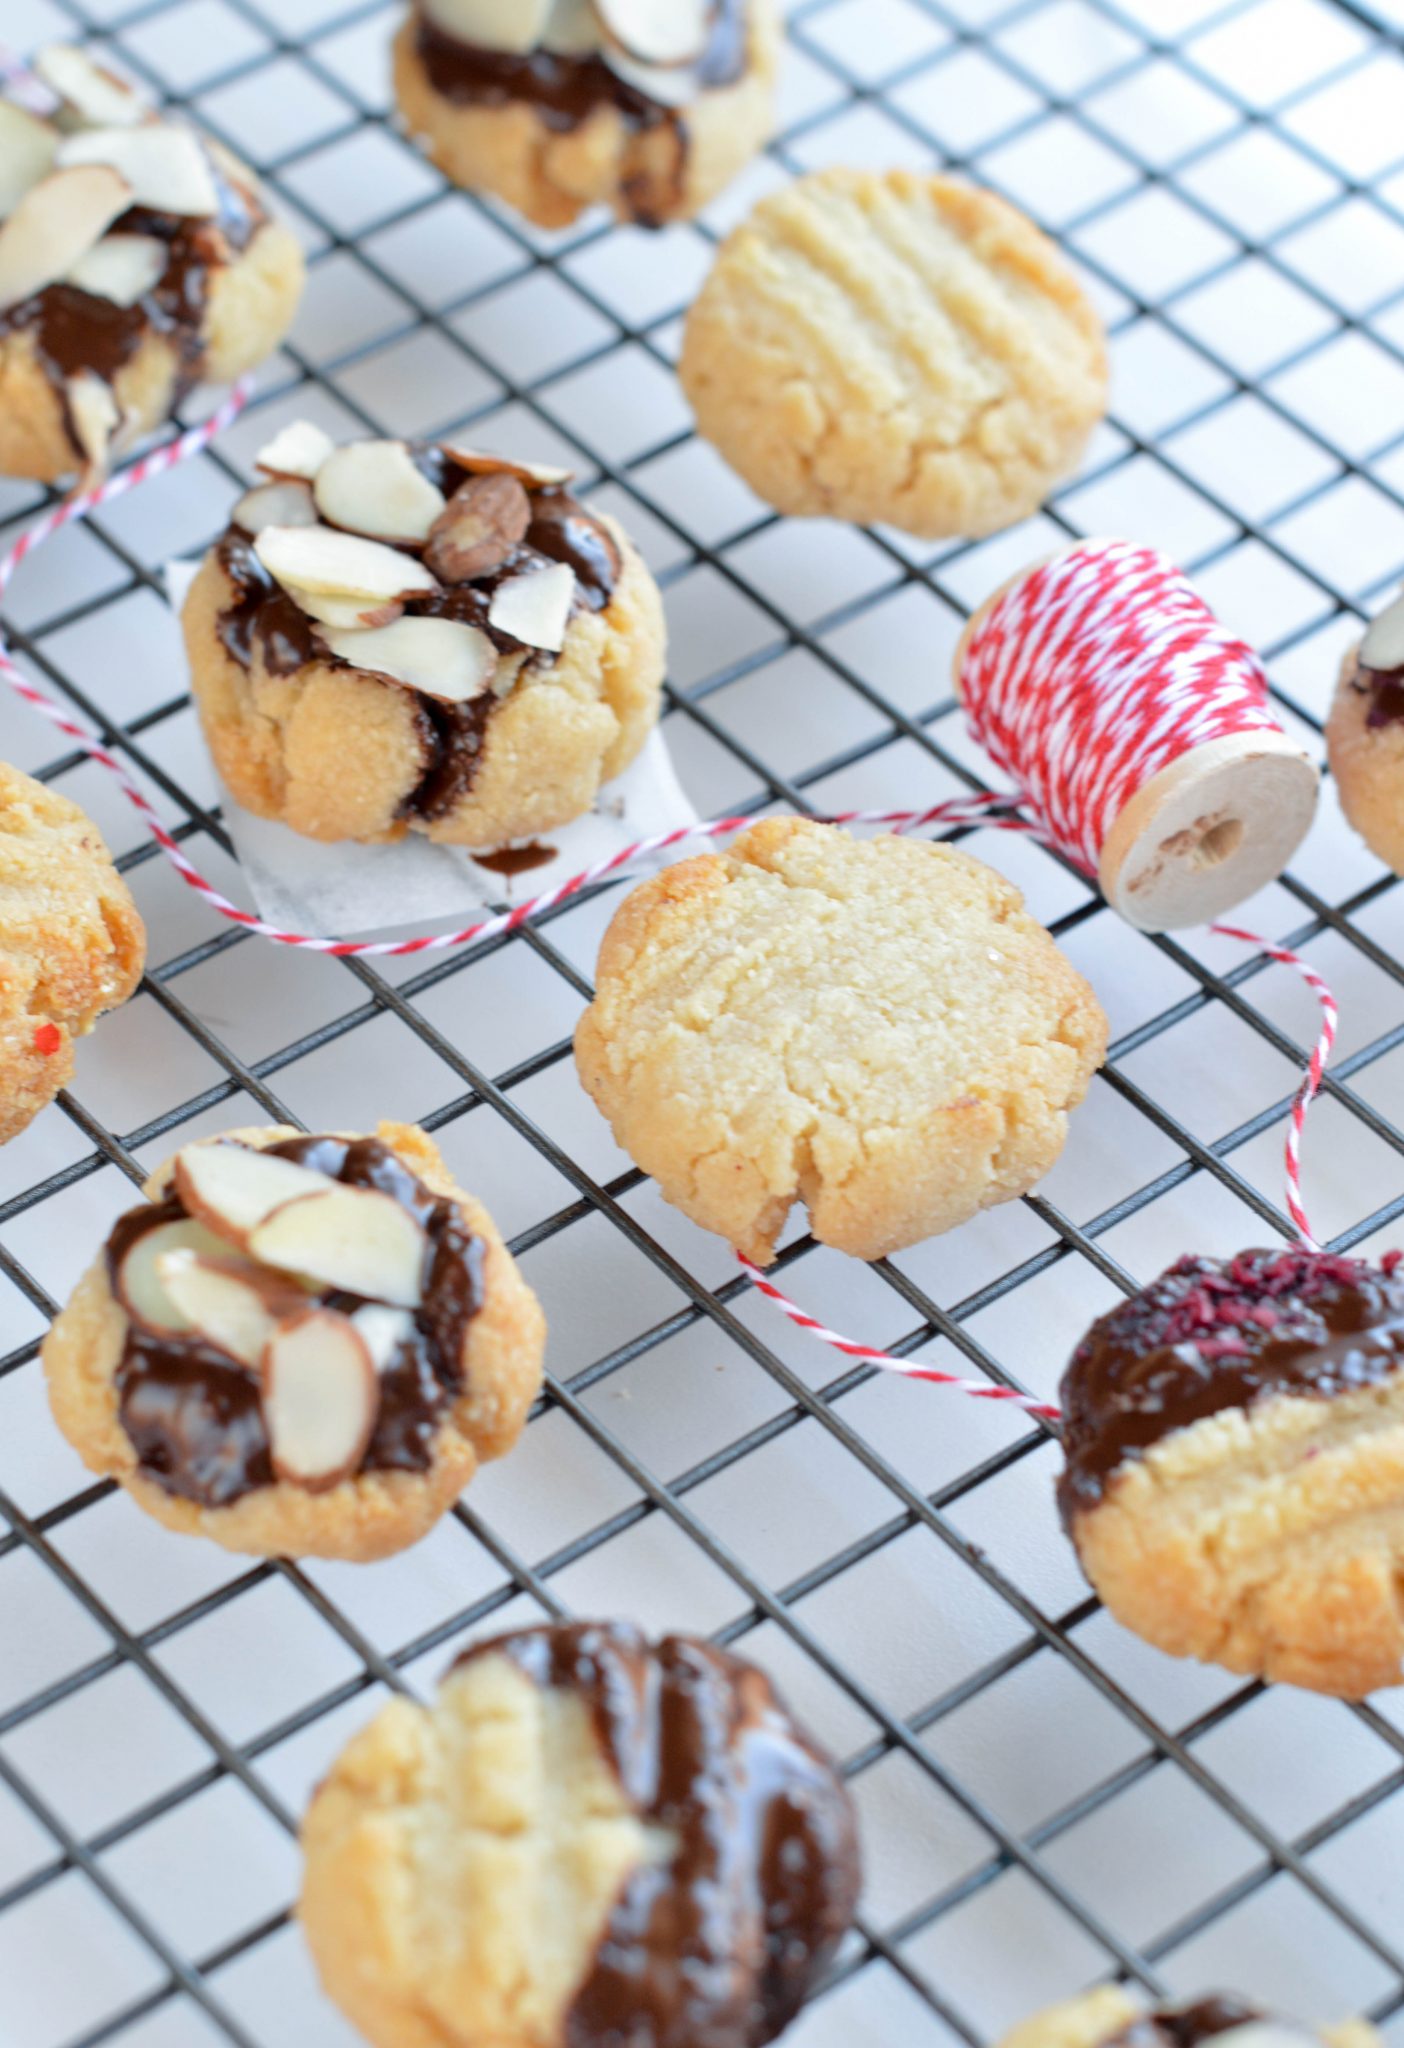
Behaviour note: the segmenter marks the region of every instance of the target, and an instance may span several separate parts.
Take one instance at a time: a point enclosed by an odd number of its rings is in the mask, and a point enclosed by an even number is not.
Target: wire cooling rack
[[[76,1085],[0,1161],[0,2048],[122,2042],[124,2048],[331,2048],[352,2036],[317,1991],[294,1924],[296,1817],[328,1759],[394,1688],[427,1686],[467,1635],[550,1614],[604,1611],[713,1634],[766,1664],[845,1763],[863,1814],[870,1876],[859,1929],[793,2037],[800,2048],[974,2041],[1106,1974],[1173,1994],[1232,1985],[1309,2019],[1404,2009],[1404,1712],[1393,1694],[1354,1709],[1168,1662],[1113,1627],[1088,1596],[1052,1515],[1053,1442],[1024,1418],[840,1365],[746,1292],[724,1247],[667,1210],[612,1145],[575,1081],[569,1043],[614,890],[468,955],[374,966],[284,954],[221,925],[165,868],[100,773],[7,703],[0,750],[85,803],[119,851],[153,938],[143,992],[82,1048]],[[337,431],[430,432],[473,421],[486,441],[572,462],[634,530],[667,590],[674,646],[665,733],[700,811],[926,802],[979,777],[947,684],[960,619],[1006,574],[1071,533],[1123,531],[1179,556],[1226,619],[1266,650],[1283,719],[1315,746],[1341,647],[1404,564],[1404,5],[1295,0],[803,0],[793,7],[781,140],[697,228],[542,235],[444,185],[386,121],[388,5],[292,0],[4,0],[11,44],[87,32],[258,165],[310,251],[307,304],[252,413],[216,450],[51,543],[18,579],[4,626],[29,669],[105,730],[209,874],[238,891],[159,573],[214,535],[260,441],[304,412]],[[193,1135],[254,1121],[364,1127],[382,1115],[419,1118],[497,1215],[551,1317],[551,1382],[521,1446],[413,1553],[377,1568],[249,1564],[163,1532],[80,1468],[47,1419],[35,1348],[45,1322],[145,1170]],[[670,369],[680,318],[720,231],[785,175],[828,161],[954,163],[1028,207],[1079,261],[1115,335],[1116,403],[1081,476],[1027,527],[986,544],[931,549],[894,534],[777,521],[694,439]],[[966,842],[1013,875],[1103,996],[1115,1043],[1059,1165],[1035,1195],[870,1270],[790,1236],[781,1270],[804,1305],[873,1341],[1047,1393],[1086,1320],[1184,1249],[1227,1249],[1280,1236],[1279,1127],[1315,1017],[1304,989],[1221,940],[1136,936],[1036,845],[976,832]],[[1307,1144],[1307,1184],[1319,1234],[1373,1251],[1396,1239],[1404,1198],[1404,896],[1343,825],[1331,795],[1294,872],[1241,914],[1302,949],[1339,989],[1346,1035]],[[0,509],[12,536],[40,496],[6,486]]]

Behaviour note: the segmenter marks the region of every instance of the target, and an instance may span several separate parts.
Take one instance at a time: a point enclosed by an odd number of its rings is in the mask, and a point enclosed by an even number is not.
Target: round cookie
[[[1398,1595],[1404,1544],[1404,1276],[1348,1258],[1295,1249],[1246,1252],[1227,1262],[1188,1256],[1094,1325],[1070,1361],[1062,1383],[1064,1470],[1058,1487],[1062,1517],[1093,1587],[1118,1620],[1164,1651],[1350,1699],[1401,1680],[1404,1630]]]
[[[1397,873],[1404,873],[1404,600],[1402,596],[1373,621],[1361,643],[1345,655],[1326,729],[1328,756],[1345,814],[1373,852]]]
[[[512,1449],[540,1385],[545,1320],[486,1210],[454,1182],[434,1145],[418,1127],[383,1122],[376,1137],[304,1136],[287,1127],[237,1131],[185,1147],[146,1183],[147,1204],[124,1214],[50,1330],[42,1354],[55,1418],[90,1470],[114,1478],[163,1525],[243,1553],[370,1560],[396,1553],[427,1533],[483,1463]]]
[[[256,178],[235,156],[181,124],[151,115],[137,95],[76,49],[55,45],[36,60],[38,70],[63,97],[52,122],[0,101],[0,473],[52,482],[79,470],[90,480],[166,419],[198,380],[230,381],[265,359],[288,331],[300,297],[305,268],[291,232],[268,217]]]
[[[498,196],[543,228],[567,227],[592,205],[607,205],[623,220],[652,227],[695,216],[761,149],[772,128],[781,31],[776,0],[718,0],[709,25],[701,0],[669,0],[667,30],[681,30],[685,62],[642,64],[607,28],[610,16],[640,13],[616,0],[512,0],[416,0],[393,47],[395,88],[401,115],[455,184]]]
[[[787,817],[757,823],[725,853],[688,860],[641,884],[621,904],[601,945],[595,1001],[579,1021],[575,1048],[580,1077],[624,1148],[674,1205],[760,1263],[769,1263],[793,1202],[803,1200],[819,1241],[872,1260],[945,1230],[1027,1189],[1052,1165],[1063,1145],[1067,1119],[1105,1053],[1107,1022],[1090,990],[1023,906],[1018,890],[977,860],[946,846],[893,836],[861,842],[835,828]]]
[[[583,509],[567,491],[568,472],[524,466],[460,447],[373,440],[336,449],[317,429],[297,424],[257,458],[273,481],[246,494],[191,586],[182,615],[193,690],[207,741],[224,782],[245,808],[320,841],[391,841],[416,831],[439,843],[485,849],[558,828],[590,810],[601,788],[634,760],[657,719],[667,641],[659,592],[637,552],[616,522]]]
[[[147,946],[144,928],[131,896],[96,828],[76,804],[0,761],[0,1144],[18,1135],[73,1077],[73,1040],[90,1032],[100,1014],[125,1002],[140,981]]]
[[[346,1748],[315,1796],[302,1830],[306,1865],[299,1917],[327,1993],[377,2048],[617,2048],[626,2041],[654,2048],[761,2048],[785,2028],[830,1961],[855,1909],[860,1875],[854,1811],[834,1765],[793,1722],[761,1671],[701,1641],[673,1636],[652,1645],[629,1625],[602,1623],[529,1629],[476,1645],[449,1670],[433,1707],[396,1699]]]
[[[1200,2048],[1211,2040],[1217,2048],[1337,2048],[1380,2048],[1376,2029],[1361,2019],[1322,2029],[1307,2028],[1273,2017],[1247,2001],[1224,1993],[1150,2010],[1119,1986],[1105,1986],[1042,2010],[1007,2033],[999,2048]]]
[[[701,432],[760,496],[783,513],[893,525],[927,538],[987,535],[1027,517],[1075,466],[1107,400],[1107,360],[1101,323],[1056,249],[1025,217],[995,196],[935,174],[830,169],[812,174],[763,200],[725,242],[687,319],[679,372]]]

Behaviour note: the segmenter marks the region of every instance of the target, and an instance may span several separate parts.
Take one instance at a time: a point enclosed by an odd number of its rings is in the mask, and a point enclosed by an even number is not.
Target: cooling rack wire
[[[0,1159],[0,2048],[339,2048],[353,2037],[317,1993],[294,1925],[296,1815],[332,1754],[394,1688],[424,1688],[471,1635],[558,1613],[613,1612],[712,1634],[765,1664],[844,1762],[864,1818],[870,1878],[859,1927],[793,2038],[797,2048],[973,2043],[1100,1976],[1177,1994],[1228,1984],[1311,2019],[1363,2010],[1404,2040],[1404,1710],[1391,1694],[1353,1708],[1170,1663],[1115,1629],[1088,1596],[1052,1516],[1053,1444],[1037,1420],[841,1364],[750,1293],[724,1248],[667,1210],[612,1145],[575,1083],[568,1047],[614,889],[470,953],[373,964],[285,954],[224,925],[181,886],[103,775],[22,706],[5,704],[0,752],[86,804],[118,851],[154,939],[143,992],[82,1050],[76,1086]],[[305,310],[247,414],[211,451],[54,540],[15,581],[3,626],[26,671],[104,733],[204,872],[239,893],[160,575],[215,534],[261,440],[304,413],[338,432],[426,433],[472,423],[483,440],[570,462],[635,532],[667,592],[674,647],[665,734],[701,814],[936,802],[979,780],[946,680],[962,618],[1003,576],[1072,534],[1123,531],[1175,554],[1228,623],[1265,650],[1282,719],[1316,748],[1337,661],[1357,622],[1404,572],[1404,8],[1398,0],[797,0],[778,143],[697,227],[543,235],[444,186],[385,119],[389,4],[310,0],[4,0],[3,35],[22,52],[53,36],[89,36],[258,165],[310,252]],[[162,1533],[77,1465],[46,1418],[36,1350],[46,1320],[143,1172],[189,1137],[249,1121],[361,1126],[381,1115],[421,1120],[498,1216],[552,1320],[551,1381],[523,1442],[417,1550],[377,1568],[246,1563]],[[776,520],[694,439],[670,369],[680,318],[720,232],[785,175],[833,161],[954,165],[1023,204],[1077,259],[1114,333],[1116,402],[1080,476],[1025,528],[974,547]],[[1225,940],[1137,936],[1033,842],[971,829],[963,841],[1012,875],[1104,999],[1115,1042],[1061,1162],[1033,1196],[870,1270],[790,1236],[782,1282],[811,1312],[891,1349],[1047,1397],[1084,1323],[1179,1252],[1281,1239],[1279,1132],[1316,1019],[1309,991]],[[1333,1245],[1377,1252],[1404,1238],[1404,895],[1342,824],[1332,793],[1292,873],[1237,914],[1329,974],[1345,1029],[1306,1147],[1312,1217]],[[7,544],[45,500],[0,486]]]

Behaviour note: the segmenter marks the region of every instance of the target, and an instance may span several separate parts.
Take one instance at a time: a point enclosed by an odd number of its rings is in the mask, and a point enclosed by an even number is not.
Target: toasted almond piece
[[[291,1200],[267,1216],[249,1235],[248,1248],[258,1260],[310,1278],[329,1288],[342,1289],[394,1306],[417,1308],[422,1299],[427,1236],[416,1218],[387,1192],[335,1183],[322,1192]]]
[[[403,615],[403,606],[397,602],[371,603],[365,600],[337,598],[289,584],[285,586],[290,596],[314,621],[330,627],[346,630],[359,630],[390,625]]]
[[[124,308],[133,306],[158,283],[168,267],[170,252],[167,245],[154,236],[109,234],[92,247],[70,270],[66,281],[93,295],[107,299]]]
[[[210,1344],[252,1369],[258,1369],[266,1346],[280,1322],[307,1309],[307,1296],[293,1282],[227,1256],[227,1250],[211,1257],[184,1246],[158,1252],[155,1263],[158,1282],[192,1329]]]
[[[676,111],[689,105],[699,96],[695,71],[688,67],[649,66],[638,62],[616,45],[604,39],[600,53],[602,60],[617,79],[662,107]]]
[[[358,669],[389,677],[423,693],[448,702],[462,702],[480,694],[490,686],[498,655],[490,637],[474,626],[449,619],[409,617],[377,629],[344,631],[328,626],[318,635],[331,652]]]
[[[691,65],[698,61],[706,49],[711,19],[711,0],[593,0],[607,46],[615,45],[629,58],[645,66],[671,67]]]
[[[159,1259],[176,1251],[219,1256],[227,1253],[227,1245],[194,1218],[182,1218],[156,1225],[135,1239],[114,1273],[114,1291],[120,1305],[131,1318],[148,1329],[162,1333],[189,1331],[191,1323],[166,1292],[159,1276]]]
[[[439,589],[434,576],[413,558],[386,544],[323,527],[270,527],[256,538],[256,551],[265,568],[283,585],[336,598],[361,600],[364,606],[394,601],[415,592]]]
[[[61,167],[105,164],[116,170],[132,189],[132,204],[182,216],[205,217],[219,212],[218,190],[208,156],[194,132],[171,123],[153,122],[136,127],[82,130],[63,139],[56,158]]]
[[[367,1347],[348,1317],[329,1309],[310,1309],[280,1325],[268,1341],[262,1360],[263,1406],[273,1468],[278,1478],[312,1492],[326,1491],[357,1472],[373,1433],[379,1406],[379,1384]]]
[[[317,524],[317,514],[310,486],[301,481],[283,480],[256,486],[239,498],[231,514],[232,523],[255,535],[270,526],[292,527]]]
[[[132,187],[110,166],[92,165],[54,172],[26,192],[0,228],[0,308],[12,306],[60,279],[92,248],[113,221],[133,203]]]
[[[0,219],[8,216],[28,192],[48,175],[53,166],[59,139],[57,132],[50,122],[12,102],[0,100]]]
[[[396,440],[366,440],[335,449],[318,470],[315,481],[316,502],[323,518],[335,527],[385,542],[425,542],[445,507],[444,494],[418,469],[405,442]]]
[[[113,437],[120,423],[120,410],[111,387],[94,371],[86,369],[65,380],[64,389],[65,400],[75,437],[86,459],[86,472],[91,475],[100,474],[106,470]]]
[[[377,1303],[369,1303],[355,1310],[349,1319],[362,1338],[377,1374],[383,1374],[392,1366],[401,1347],[412,1336],[415,1326],[413,1314],[407,1309],[387,1307]]]
[[[1380,673],[1387,673],[1404,668],[1404,593],[1370,623],[1360,647],[1358,659],[1362,665]]]
[[[321,428],[310,422],[299,420],[286,425],[255,457],[256,467],[275,478],[314,481],[321,466],[335,450],[335,442]]]
[[[575,574],[568,564],[554,564],[548,568],[530,571],[502,582],[494,592],[489,609],[489,624],[530,647],[555,652],[563,649],[575,588]]]
[[[64,102],[60,117],[66,126],[101,127],[133,126],[146,118],[150,104],[137,88],[97,62],[87,50],[71,44],[55,43],[42,47],[33,58],[33,72]]]
[[[583,55],[597,50],[601,41],[599,24],[591,0],[556,0],[554,11],[541,39],[542,47],[555,54],[574,56]]]
[[[449,34],[473,45],[510,54],[525,54],[537,46],[552,12],[552,0],[426,0],[426,10],[435,24]]]
[[[274,1210],[298,1198],[321,1193],[337,1185],[329,1176],[281,1157],[233,1142],[188,1145],[177,1156],[174,1169],[174,1189],[187,1210],[223,1239],[246,1250],[251,1232]]]
[[[444,583],[456,583],[482,576],[501,566],[525,537],[531,522],[531,502],[523,484],[509,473],[501,472],[470,477],[457,490],[435,523],[423,557],[426,564]]]
[[[503,473],[514,477],[530,490],[562,485],[572,479],[574,472],[569,469],[518,461],[449,441],[443,441],[439,445],[444,454],[460,467],[474,475]]]

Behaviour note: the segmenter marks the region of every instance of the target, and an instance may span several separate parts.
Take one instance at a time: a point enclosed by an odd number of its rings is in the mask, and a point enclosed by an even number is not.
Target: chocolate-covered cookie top
[[[1347,1257],[1303,1250],[1252,1250],[1227,1261],[1188,1256],[1094,1324],[1075,1352],[1062,1380],[1064,1471],[1059,1481],[1058,1500],[1065,1523],[1099,1502],[1120,1467],[1172,1433],[1207,1416],[1279,1394],[1327,1398],[1379,1381],[1404,1364],[1404,1276],[1395,1272],[1396,1259],[1379,1268]]]

